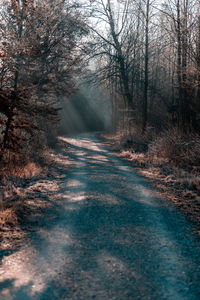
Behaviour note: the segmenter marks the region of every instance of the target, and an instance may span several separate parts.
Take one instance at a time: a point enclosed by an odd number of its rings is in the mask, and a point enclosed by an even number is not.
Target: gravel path
[[[196,300],[200,299],[200,244],[196,235],[191,231],[192,225],[175,207],[164,199],[160,199],[157,193],[145,179],[135,173],[131,167],[112,153],[100,140],[92,135],[83,135],[76,138],[61,138],[64,150],[57,154],[54,171],[50,177],[39,182],[31,183],[29,188],[45,195],[50,204],[54,203],[53,209],[47,209],[45,217],[36,216],[30,220],[29,226],[33,228],[20,250],[3,258],[3,272],[0,276],[0,300],[26,300],[30,299],[47,300],[88,300],[92,299],[105,300],[147,299],[156,300],[175,299]]]

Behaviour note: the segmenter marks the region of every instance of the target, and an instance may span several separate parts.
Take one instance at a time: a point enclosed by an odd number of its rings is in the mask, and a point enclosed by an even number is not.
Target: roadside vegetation
[[[200,22],[199,1],[193,0],[188,1],[182,0],[171,1],[167,0],[161,3],[155,0],[119,1],[116,6],[113,1],[93,1],[93,8],[96,13],[96,27],[93,31],[94,39],[94,58],[98,67],[93,77],[96,82],[101,81],[107,86],[113,106],[113,128],[112,133],[116,148],[120,150],[123,156],[129,159],[139,166],[144,166],[139,170],[142,174],[155,181],[156,186],[161,188],[168,198],[183,208],[192,216],[194,212],[199,223],[200,201],[200,95]],[[104,29],[100,26],[104,21],[106,25]]]
[[[158,135],[157,134],[149,139],[142,136],[138,137],[133,135],[133,139],[129,140],[115,136],[115,141],[118,140],[114,147],[120,151],[120,156],[130,161],[134,165],[138,172],[150,180],[160,192],[162,196],[167,198],[187,214],[196,224],[200,225],[200,163],[199,159],[200,147],[200,139],[198,134],[194,133],[189,136],[184,134],[177,129],[172,128],[171,130],[164,131]]]
[[[104,118],[109,125],[109,114],[112,109],[110,135],[114,137],[116,147],[122,151],[121,155],[133,161],[139,166],[144,166],[139,170],[149,178],[166,181],[167,196],[174,188],[179,196],[178,205],[184,207],[187,201],[187,210],[199,212],[200,202],[200,31],[200,21],[199,0],[166,0],[161,3],[156,0],[117,1],[105,0],[84,1],[42,0],[20,1],[14,0],[8,1],[0,0],[0,119],[0,207],[1,211],[0,226],[16,220],[18,215],[27,214],[26,201],[20,203],[19,186],[25,187],[28,179],[47,175],[50,149],[55,146],[60,124],[59,115],[67,120],[61,123],[68,125],[68,133],[72,131],[70,117],[74,114],[79,123],[77,128],[88,129],[79,117],[92,110],[93,118],[88,115],[87,123],[91,129],[95,123],[101,124],[100,114],[104,114]],[[92,109],[84,105],[84,97],[79,101],[78,95],[82,95],[84,89],[84,96],[93,99]],[[76,105],[66,104],[74,92]],[[102,105],[95,106],[95,101],[102,98]],[[106,109],[102,106],[106,99],[110,102]],[[69,111],[60,114],[61,106]],[[177,203],[176,196],[171,195],[171,200]],[[81,80],[85,87],[79,90]],[[104,90],[96,96],[95,91]],[[76,112],[82,109],[82,114]]]
[[[56,0],[8,1],[0,0],[0,7],[0,125],[0,229],[8,225],[15,226],[18,220],[26,213],[27,199],[20,198],[19,188],[25,187],[28,179],[46,174],[46,165],[51,147],[55,147],[59,123],[59,112],[63,102],[67,101],[71,93],[77,89],[75,78],[84,66],[83,59],[84,45],[81,40],[87,33],[84,16],[80,12],[78,3]]]

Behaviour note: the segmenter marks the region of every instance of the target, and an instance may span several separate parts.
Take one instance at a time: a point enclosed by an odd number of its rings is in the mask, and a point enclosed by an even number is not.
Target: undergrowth
[[[46,156],[49,150],[47,143],[45,140],[45,136],[40,135],[40,137],[36,137],[32,144],[28,145],[24,145],[18,152],[10,151],[5,151],[3,158],[0,163],[0,238],[3,232],[11,230],[17,227],[18,225],[29,212],[27,201],[28,199],[24,197],[24,193],[20,192],[25,188],[28,181],[38,177],[47,170]]]
[[[199,225],[200,227],[200,135],[196,133],[185,134],[174,128],[173,128],[159,133],[152,131],[142,135],[135,132],[131,135],[118,135],[114,137],[112,143],[115,149],[120,150],[121,154],[120,155],[133,163],[138,172],[152,182],[154,187],[158,189],[162,197],[166,198],[180,208],[197,226],[196,230],[200,234]]]
[[[151,160],[155,162],[159,161],[168,162],[180,168],[186,169],[193,172],[198,173],[200,172],[200,135],[194,133],[186,134],[182,133],[177,129],[170,129],[172,130],[165,131],[158,135],[154,140],[149,143],[148,151],[148,155]]]
[[[147,131],[146,135],[138,134],[134,132],[131,136],[124,136],[119,141],[121,153],[122,156],[132,161],[138,165],[146,167],[145,174],[148,173],[148,177],[157,177],[158,170],[162,170],[166,181],[173,177],[173,182],[180,184],[184,190],[184,195],[194,198],[196,195],[200,196],[200,135],[196,133],[185,134],[176,128],[173,128],[159,133],[152,132],[150,133]]]

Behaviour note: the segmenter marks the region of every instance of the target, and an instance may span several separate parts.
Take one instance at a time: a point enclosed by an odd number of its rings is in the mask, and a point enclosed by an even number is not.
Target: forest
[[[11,270],[4,271],[4,251],[9,258],[10,251],[33,231],[37,231],[43,217],[47,225],[54,217],[56,225],[65,216],[57,214],[58,207],[63,209],[58,196],[62,194],[65,202],[74,199],[92,199],[97,202],[98,197],[104,197],[108,201],[118,193],[114,191],[109,193],[107,183],[111,189],[117,188],[118,183],[112,176],[116,173],[125,185],[118,187],[120,194],[126,189],[130,199],[136,191],[149,202],[151,190],[141,183],[144,177],[158,193],[188,218],[188,222],[194,222],[195,233],[200,234],[200,0],[4,0],[0,0],[0,239],[2,244],[0,252],[0,275],[5,273],[3,280],[11,280]],[[151,274],[147,276],[147,287],[138,280],[138,298],[133,296],[132,288],[127,287],[131,295],[122,293],[115,297],[115,293],[124,280],[113,277],[114,286],[111,294],[97,283],[92,287],[83,288],[85,296],[74,292],[70,282],[68,296],[51,283],[55,291],[49,299],[93,299],[93,291],[97,299],[174,299],[177,290],[164,296],[161,291],[154,294],[150,282]],[[40,294],[40,286],[37,282],[30,293],[23,289],[7,288],[0,279],[3,288],[0,292],[0,299],[32,299],[33,293],[38,299],[46,299],[50,292],[43,287],[44,294]],[[181,299],[199,299],[195,278],[191,279],[191,289],[183,286],[185,293]],[[98,220],[99,216],[89,206],[80,222],[85,229],[85,215]],[[84,184],[87,179],[89,188],[81,189],[78,184]],[[109,223],[105,235],[119,227],[111,228]],[[77,194],[72,188],[71,182],[76,181]],[[107,215],[121,218],[118,211]],[[47,287],[50,277],[45,277],[43,286]],[[175,217],[174,229],[182,226],[175,221],[180,217]],[[122,174],[128,165],[134,170]],[[77,269],[77,273],[85,268],[82,262]],[[90,177],[98,178],[98,182],[90,183]],[[117,265],[123,274],[123,267],[116,262],[112,267]],[[130,212],[127,216],[123,215],[124,227]],[[15,270],[20,279],[23,271]],[[62,192],[61,184],[69,187]],[[192,251],[188,247],[188,255],[194,256]],[[115,255],[110,253],[110,264]],[[70,215],[70,209],[66,211],[67,219]],[[98,234],[98,225],[93,225]],[[138,184],[140,189],[132,189]],[[154,220],[154,212],[149,218]],[[55,251],[59,251],[59,242]],[[81,251],[80,256],[84,260],[84,256]],[[36,270],[36,277],[41,271]],[[126,198],[123,193],[121,200]],[[184,271],[187,266],[182,264]],[[181,267],[177,265],[177,272]],[[143,242],[146,246],[146,237]],[[129,278],[129,273],[124,271]],[[49,227],[44,230],[50,231]]]
[[[121,147],[137,153],[147,153],[145,160],[167,161],[196,175],[192,183],[199,190],[200,116],[200,20],[198,0],[170,1],[119,1],[51,1],[16,1],[1,1],[0,81],[1,171],[3,177],[21,172],[23,177],[23,169],[31,162],[39,161],[44,148],[55,145],[60,125],[60,118],[66,133],[73,132],[76,126],[80,131],[104,128],[116,136]],[[80,104],[75,108],[75,115],[85,111],[81,125],[77,125],[79,116],[73,120],[70,97],[75,97]],[[99,125],[95,124],[97,117],[95,110],[95,97],[97,98],[96,111],[101,111]],[[111,124],[103,125],[102,116],[107,114]],[[87,108],[88,104],[87,98],[93,99],[93,111]],[[78,91],[85,88],[84,98]],[[90,119],[90,125],[83,125],[86,119]],[[95,89],[103,92],[99,92],[94,96]]]

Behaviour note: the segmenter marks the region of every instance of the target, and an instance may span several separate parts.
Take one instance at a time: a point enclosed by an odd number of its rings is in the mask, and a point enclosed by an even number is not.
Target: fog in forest
[[[97,131],[108,131],[111,126],[111,118],[112,114],[111,103],[107,95],[98,87],[89,85],[84,83],[80,85],[76,92],[73,93],[68,100],[62,103],[62,109],[60,113],[60,123],[59,134],[72,134],[84,132]]]

